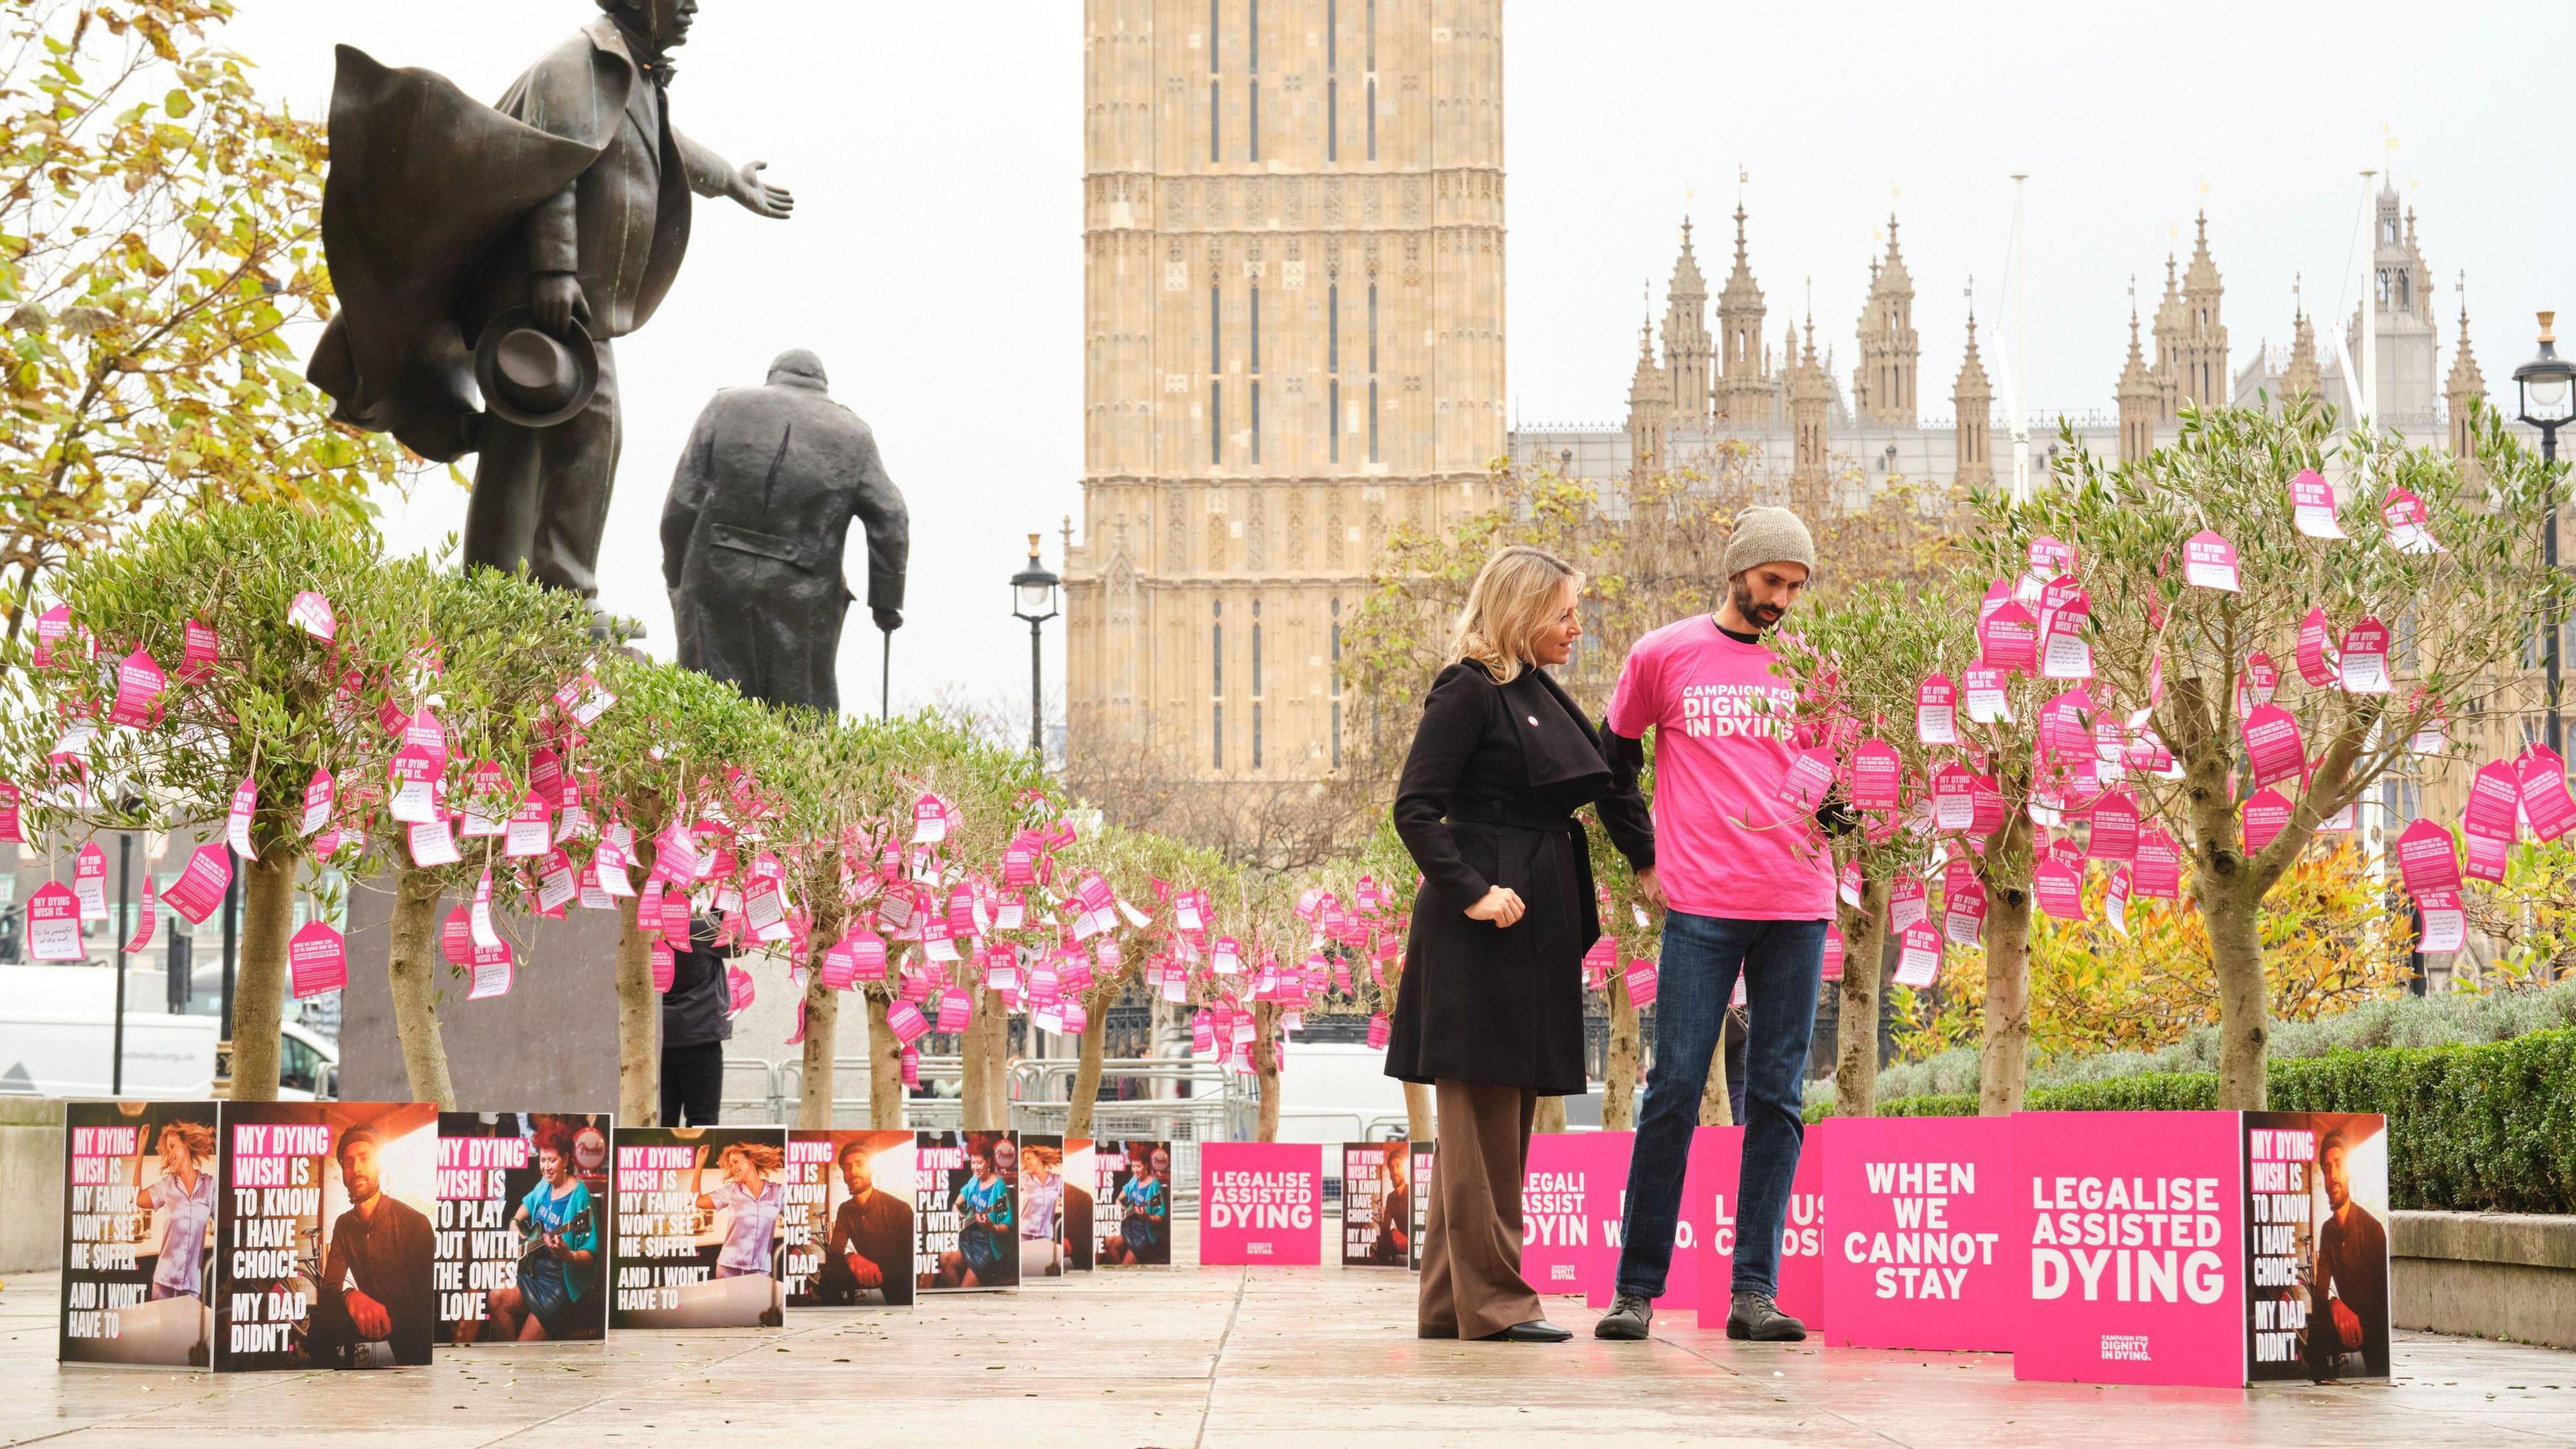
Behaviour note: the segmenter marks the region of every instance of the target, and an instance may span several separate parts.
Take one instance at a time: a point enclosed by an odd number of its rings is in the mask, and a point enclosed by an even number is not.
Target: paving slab
[[[1606,1437],[1623,1448],[1799,1445],[1827,1449],[2061,1449],[2156,1443],[2199,1449],[2576,1444],[2576,1353],[2404,1332],[2397,1337],[2393,1382],[2230,1391],[2017,1383],[2008,1357],[1732,1343],[1688,1313],[1665,1313],[1646,1343],[1603,1343],[1587,1336],[1595,1315],[1571,1299],[1549,1299],[1549,1315],[1580,1335],[1565,1346],[1420,1341],[1412,1332],[1413,1277],[1395,1270],[1185,1269],[1093,1274],[1011,1293],[928,1297],[914,1309],[792,1312],[784,1329],[620,1334],[607,1344],[443,1350],[426,1371],[221,1376],[180,1371],[59,1367],[53,1360],[57,1278],[29,1274],[0,1287],[0,1445],[265,1447],[322,1439],[349,1449],[427,1449],[668,1440],[773,1445],[828,1432],[887,1446],[973,1443],[1125,1449],[1425,1449],[1554,1445]]]

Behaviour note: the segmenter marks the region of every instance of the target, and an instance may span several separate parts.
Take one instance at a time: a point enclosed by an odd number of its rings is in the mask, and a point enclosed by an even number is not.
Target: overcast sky
[[[2294,274],[2318,314],[2349,315],[2363,169],[2388,164],[2412,203],[2448,318],[2453,274],[2467,270],[2473,341],[2494,388],[2533,350],[2535,308],[2576,308],[2576,133],[2567,91],[2576,63],[2576,7],[2553,3],[2291,5],[1954,3],[1754,5],[1697,0],[1511,0],[1506,9],[1510,392],[1527,421],[1618,421],[1649,278],[1661,295],[1685,209],[1699,218],[1703,270],[1722,281],[1740,168],[1773,338],[1813,292],[1819,339],[1847,373],[1868,266],[1893,208],[1916,287],[1926,414],[1946,414],[1972,272],[1988,368],[1999,380],[2014,171],[2027,171],[2031,401],[2044,409],[2105,409],[2125,351],[2128,277],[2153,301],[2168,247],[2188,254],[2194,210],[2207,206],[2236,366],[2261,342],[2287,345]],[[783,226],[702,199],[686,273],[650,329],[618,345],[628,438],[601,571],[609,604],[647,620],[656,653],[671,648],[656,529],[672,465],[696,413],[716,388],[757,383],[776,352],[803,345],[826,358],[836,394],[870,422],[914,516],[911,597],[893,668],[898,709],[949,688],[970,698],[1026,700],[1026,629],[1010,619],[1006,582],[1038,529],[1057,568],[1059,520],[1078,511],[1081,458],[1080,2],[896,3],[873,0],[706,0],[672,102],[680,127],[735,160],[763,158],[800,207]],[[594,11],[587,0],[243,0],[231,42],[260,66],[265,87],[310,115],[326,110],[334,41],[443,73],[486,100]],[[435,477],[385,511],[405,547],[435,543],[462,520],[463,493]],[[878,637],[857,610],[841,664],[845,705],[874,707]]]

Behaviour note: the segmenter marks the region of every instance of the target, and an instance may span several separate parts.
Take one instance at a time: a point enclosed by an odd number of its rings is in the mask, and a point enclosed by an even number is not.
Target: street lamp
[[[1061,581],[1058,575],[1041,567],[1039,533],[1028,534],[1028,566],[1011,579],[1015,607],[1013,616],[1030,624],[1032,643],[1032,706],[1030,738],[1031,751],[1043,760],[1042,717],[1042,625],[1058,616],[1056,591]]]
[[[2556,488],[2554,476],[2557,430],[2576,415],[2576,364],[2557,356],[2552,329],[2555,312],[2538,312],[2540,331],[2538,356],[2514,370],[2520,421],[2540,431],[2547,503],[2544,537],[2544,563],[2554,573],[2558,565]],[[2564,754],[2560,720],[2561,638],[2563,623],[2553,623],[2545,643],[2547,742],[2554,753]]]

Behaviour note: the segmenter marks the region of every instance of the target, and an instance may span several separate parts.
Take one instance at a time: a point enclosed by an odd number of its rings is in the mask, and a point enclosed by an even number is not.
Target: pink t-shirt
[[[1796,694],[1789,684],[1771,674],[1772,653],[1765,646],[1734,641],[1706,613],[1660,628],[1637,641],[1628,654],[1607,715],[1612,731],[1634,739],[1656,729],[1652,804],[1656,868],[1671,908],[1692,915],[1759,920],[1823,920],[1832,914],[1834,887],[1829,852],[1812,838],[1810,816],[1778,798],[1778,789],[1796,753],[1789,742]]]

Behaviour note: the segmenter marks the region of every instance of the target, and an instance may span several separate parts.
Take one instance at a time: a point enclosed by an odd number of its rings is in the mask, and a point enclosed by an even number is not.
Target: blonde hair
[[[779,1172],[784,1167],[785,1155],[782,1148],[773,1144],[754,1142],[735,1142],[724,1147],[719,1155],[719,1160],[739,1155],[757,1172],[765,1176]]]
[[[161,1140],[175,1133],[194,1161],[211,1164],[217,1153],[217,1138],[212,1126],[188,1120],[172,1120],[164,1124],[154,1139],[156,1148]]]
[[[1533,664],[1531,642],[1555,613],[1558,593],[1568,581],[1580,592],[1584,576],[1556,555],[1535,547],[1517,544],[1497,551],[1480,570],[1453,628],[1444,665],[1472,659],[1485,665],[1498,682],[1508,683]]]

